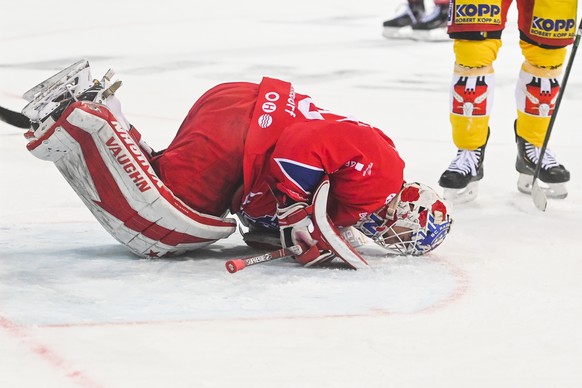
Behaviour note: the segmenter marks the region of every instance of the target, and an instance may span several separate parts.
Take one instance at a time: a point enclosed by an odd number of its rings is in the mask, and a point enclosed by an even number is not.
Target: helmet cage
[[[369,214],[359,220],[360,221],[354,226],[366,236],[371,239],[376,243],[380,245],[384,245],[381,243],[384,239],[384,235],[390,231],[390,227],[395,223],[395,210],[388,205],[386,205],[377,211]],[[399,201],[399,197],[395,201]]]
[[[448,216],[446,222],[436,223],[434,214],[431,213],[427,215],[427,223],[423,228],[419,222],[412,222],[404,220],[397,221],[391,225],[388,232],[383,235],[382,239],[374,240],[377,244],[389,250],[400,254],[418,256],[430,252],[443,242],[450,229],[451,222]],[[394,227],[402,227],[396,229],[401,232],[396,231]]]
[[[437,198],[430,198],[429,202],[403,200],[401,197],[403,190],[388,204],[378,211],[370,214],[360,220],[355,226],[363,233],[377,244],[396,254],[419,256],[429,252],[442,243],[449,231],[452,221],[443,202]],[[421,187],[417,183],[404,185],[408,187],[412,186]],[[438,202],[439,206],[434,207]]]

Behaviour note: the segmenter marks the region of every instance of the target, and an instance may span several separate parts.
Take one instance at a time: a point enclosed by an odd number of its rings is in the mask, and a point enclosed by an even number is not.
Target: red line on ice
[[[65,374],[65,376],[73,380],[78,386],[89,388],[96,388],[102,386],[91,380],[84,372],[71,367],[68,362],[47,346],[36,340],[22,327],[5,318],[0,315],[0,329],[3,329],[26,346],[31,352],[35,354],[58,370]]]

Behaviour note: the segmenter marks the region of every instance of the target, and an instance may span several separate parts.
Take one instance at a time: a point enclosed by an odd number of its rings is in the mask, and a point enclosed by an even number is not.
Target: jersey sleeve
[[[306,122],[294,124],[284,130],[273,152],[269,168],[268,180],[271,188],[295,201],[311,202],[313,193],[325,175],[329,176],[331,185],[328,212],[337,226],[346,226],[355,224],[361,216],[378,209],[385,204],[387,198],[399,191],[403,182],[404,163],[398,154],[391,139],[378,129],[350,121],[311,120]]]

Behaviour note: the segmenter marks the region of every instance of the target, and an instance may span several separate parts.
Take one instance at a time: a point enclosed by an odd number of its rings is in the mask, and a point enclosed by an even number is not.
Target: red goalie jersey
[[[247,220],[268,228],[277,228],[275,192],[279,192],[295,201],[310,202],[313,193],[325,175],[329,176],[331,184],[328,211],[333,222],[338,226],[353,225],[366,215],[379,209],[402,188],[404,163],[398,154],[391,139],[378,129],[362,122],[318,108],[307,95],[297,93],[289,82],[264,77],[260,85],[243,82],[221,84],[206,92],[193,106],[170,146],[163,152],[153,158],[152,165],[164,183],[180,198],[195,209],[208,214],[223,215],[227,212],[238,213]]]

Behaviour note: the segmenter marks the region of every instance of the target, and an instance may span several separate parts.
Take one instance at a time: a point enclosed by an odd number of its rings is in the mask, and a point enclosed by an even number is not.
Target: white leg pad
[[[33,139],[27,146],[30,152],[41,159],[53,161],[61,173],[101,224],[111,235],[137,255],[144,257],[156,257],[179,254],[204,247],[230,235],[236,230],[236,220],[203,214],[189,207],[176,197],[159,179],[139,147],[106,106],[90,102],[78,102],[71,105],[53,126],[37,139]]]

